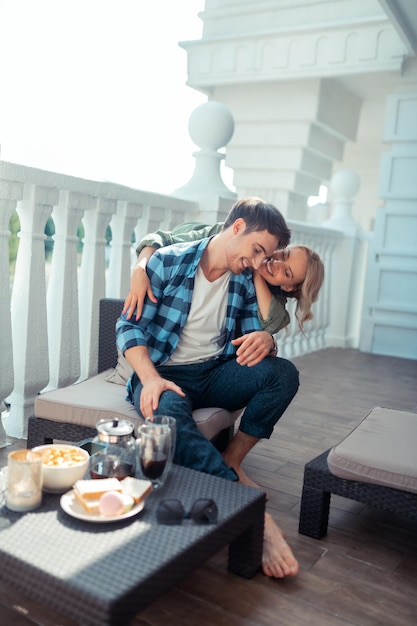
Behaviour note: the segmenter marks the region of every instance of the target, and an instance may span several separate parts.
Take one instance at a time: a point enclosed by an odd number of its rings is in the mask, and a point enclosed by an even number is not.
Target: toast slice
[[[95,480],[80,480],[76,482],[73,488],[75,496],[77,500],[90,515],[100,515],[100,500],[103,494],[110,492],[117,492],[127,496],[133,499],[135,505],[139,504],[150,494],[153,489],[151,481],[128,477],[120,481],[115,478],[111,478]]]
[[[105,493],[109,491],[122,491],[121,482],[116,478],[112,477],[112,478],[99,479],[95,480],[91,479],[78,480],[73,486],[75,493],[80,495],[83,500],[95,500],[101,497]]]
[[[87,500],[82,497],[78,491],[74,487],[74,492],[76,500],[82,505],[84,509],[88,514],[95,515],[99,515],[100,512],[99,507],[100,498],[92,500]]]
[[[120,483],[122,487],[122,491],[127,494],[133,497],[135,504],[139,504],[141,502],[151,493],[153,489],[152,484],[149,480],[139,479],[131,477],[125,477]]]

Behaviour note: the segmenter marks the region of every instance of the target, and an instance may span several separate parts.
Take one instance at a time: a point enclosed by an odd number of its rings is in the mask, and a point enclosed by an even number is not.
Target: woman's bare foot
[[[286,576],[292,576],[297,574],[299,569],[298,563],[293,554],[291,549],[287,543],[283,532],[276,524],[270,513],[265,513],[264,541],[263,546],[262,566],[264,574],[271,577],[282,578]]]

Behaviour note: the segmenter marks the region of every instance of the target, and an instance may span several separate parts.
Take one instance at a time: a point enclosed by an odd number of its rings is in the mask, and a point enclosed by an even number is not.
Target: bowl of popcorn
[[[87,451],[77,446],[68,444],[48,444],[35,447],[32,450],[42,455],[42,465],[43,491],[50,493],[61,493],[71,488],[76,482],[84,477],[89,467],[89,455]]]

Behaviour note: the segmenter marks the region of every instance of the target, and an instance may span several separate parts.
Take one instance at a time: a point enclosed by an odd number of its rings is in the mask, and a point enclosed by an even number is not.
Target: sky
[[[198,149],[188,136],[188,119],[193,110],[207,100],[207,96],[187,86],[187,55],[177,42],[200,39],[203,25],[197,14],[204,9],[204,0],[0,0],[0,155],[3,160],[95,180],[106,180],[141,189],[168,194],[188,181],[194,169],[193,151]]]

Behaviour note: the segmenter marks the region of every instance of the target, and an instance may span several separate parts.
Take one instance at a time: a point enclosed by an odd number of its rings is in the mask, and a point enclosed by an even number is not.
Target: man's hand
[[[159,376],[155,376],[147,380],[143,385],[140,398],[140,409],[144,417],[151,417],[158,408],[159,400],[163,392],[169,390],[173,391],[182,397],[185,397],[185,394],[180,387],[173,382],[165,379]]]
[[[135,371],[139,379],[142,383],[142,388],[140,398],[140,410],[145,418],[153,416],[154,412],[158,407],[161,394],[165,391],[170,390],[176,393],[182,397],[186,396],[180,387],[173,382],[165,379],[160,376],[149,356],[149,349],[145,346],[135,346],[124,351],[124,355],[130,365]]]
[[[131,279],[130,290],[125,300],[122,313],[124,314],[128,311],[127,319],[131,319],[136,307],[136,321],[140,318],[142,313],[143,305],[146,295],[147,295],[152,302],[156,303],[157,301],[152,291],[149,279],[146,271],[146,267],[148,260],[155,250],[152,246],[147,246],[141,251],[136,264],[132,271]]]
[[[242,336],[232,341],[232,344],[239,347],[237,351],[237,363],[250,367],[259,363],[263,358],[271,353],[275,345],[273,338],[267,331],[256,331]]]

